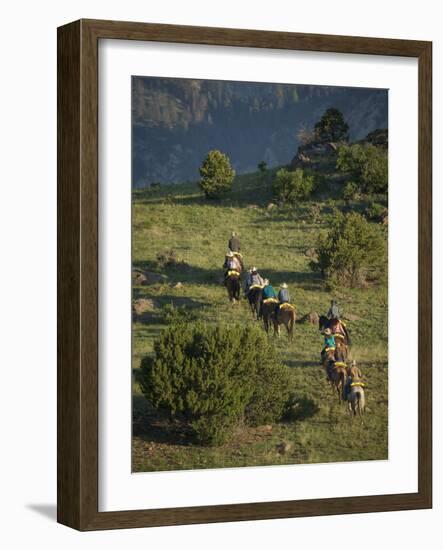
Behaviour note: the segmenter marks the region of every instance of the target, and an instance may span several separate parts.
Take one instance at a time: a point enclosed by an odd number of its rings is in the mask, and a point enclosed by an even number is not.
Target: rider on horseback
[[[230,251],[239,253],[241,248],[240,241],[239,237],[237,236],[236,232],[232,231],[231,237],[228,242],[228,247]]]
[[[335,348],[336,347],[335,338],[330,328],[326,328],[324,331],[324,346],[321,352],[321,357],[323,363],[326,351],[328,351]]]
[[[329,320],[329,326],[333,334],[342,336],[345,340],[346,338],[348,345],[350,342],[349,335],[345,325],[341,319],[341,313],[336,301],[337,300],[331,300],[331,305],[326,316]]]
[[[223,267],[225,271],[224,273],[225,279],[229,273],[229,272],[234,271],[236,272],[240,275],[242,269],[240,261],[234,254],[230,249],[226,254],[225,259],[225,263],[224,261]]]
[[[288,286],[284,281],[280,287],[280,289],[278,293],[278,299],[279,303],[276,305],[276,309],[275,313],[278,314],[278,312],[282,304],[289,304],[290,302],[290,297],[288,287]]]
[[[253,266],[249,270],[247,274],[244,286],[244,290],[245,296],[247,296],[251,287],[255,286],[260,287],[264,287],[264,280],[258,272],[257,268]]]
[[[264,286],[262,292],[259,315],[260,319],[262,316],[263,308],[263,304],[265,300],[271,299],[275,299],[276,303],[278,299],[276,291],[275,290],[270,283],[269,279],[265,279],[264,282]]]

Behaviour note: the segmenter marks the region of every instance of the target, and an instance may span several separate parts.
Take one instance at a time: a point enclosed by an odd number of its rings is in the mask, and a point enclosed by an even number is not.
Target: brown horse
[[[324,352],[322,363],[327,375],[328,381],[330,382],[333,394],[337,391],[339,403],[341,403],[343,399],[343,392],[346,383],[347,375],[346,365],[342,362],[336,361],[335,356],[335,350],[332,348]]]
[[[336,360],[342,362],[346,362],[348,357],[348,346],[346,343],[345,338],[342,334],[336,333],[334,335],[336,349],[335,350],[335,356]]]
[[[274,333],[276,336],[280,336],[280,325],[285,325],[288,335],[288,339],[292,341],[293,337],[294,327],[296,319],[296,312],[295,307],[291,304],[282,304],[279,309],[277,313],[274,312],[273,321],[274,329]]]
[[[350,381],[348,392],[346,396],[349,412],[352,418],[358,415],[362,417],[365,410],[365,398],[363,376],[359,368],[355,365],[355,361],[352,366],[347,368],[347,376],[349,377]]]
[[[261,312],[262,310],[262,314],[264,325],[265,330],[268,334],[270,329],[271,323],[274,324],[275,315],[275,311],[277,302],[271,299],[272,300],[263,302]],[[274,326],[274,332],[275,330],[275,324]]]
[[[225,279],[225,285],[227,289],[228,293],[229,300],[233,303],[240,300],[240,291],[241,287],[240,280],[240,273],[232,271],[228,273]]]

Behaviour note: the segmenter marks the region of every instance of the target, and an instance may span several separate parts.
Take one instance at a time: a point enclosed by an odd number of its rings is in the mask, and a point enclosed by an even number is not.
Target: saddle
[[[345,368],[347,367],[346,363],[338,361],[335,361],[333,364],[333,368],[337,368],[341,367]]]
[[[264,300],[263,299],[263,304],[268,304],[270,303],[277,304],[279,303],[277,298],[270,297],[272,298],[268,298]]]
[[[227,275],[227,277],[233,276],[238,277],[240,277],[240,273],[236,270],[228,270]]]
[[[281,304],[280,305],[280,310],[294,310],[296,309],[295,306],[289,303],[283,303]]]
[[[350,385],[350,387],[362,387],[362,388],[366,386],[366,384],[360,381],[355,381],[357,382],[352,382]]]
[[[343,334],[339,333],[333,333],[334,338],[342,341],[343,343],[345,339],[345,336]]]
[[[254,284],[249,287],[249,290],[258,289],[263,289],[264,287],[263,285],[255,284]]]

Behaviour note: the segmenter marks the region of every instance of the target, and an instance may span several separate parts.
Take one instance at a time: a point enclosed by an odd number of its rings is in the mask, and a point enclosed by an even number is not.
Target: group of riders
[[[269,302],[275,303],[275,314],[278,314],[280,307],[284,304],[290,304],[290,296],[288,286],[285,282],[280,285],[278,293],[274,288],[268,278],[264,278],[258,271],[257,267],[253,266],[247,270],[243,286],[244,297],[248,298],[252,290],[257,289],[261,289],[260,298],[260,307],[257,318],[261,319],[263,310],[263,304]],[[243,257],[241,251],[240,239],[234,231],[231,236],[228,242],[228,249],[223,266],[225,284],[228,277],[233,275],[239,277],[244,270]]]
[[[321,353],[321,363],[324,367],[329,381],[333,383],[335,376],[339,373],[343,376],[340,392],[345,400],[351,388],[353,377],[345,373],[357,371],[355,364],[348,368],[346,363],[350,341],[350,335],[344,322],[336,300],[331,300],[330,308],[325,316],[320,316],[319,328],[324,338],[324,344]],[[266,304],[267,311],[271,311],[271,316],[275,324],[278,325],[279,314],[282,309],[293,309],[289,313],[293,315],[293,322],[286,326],[289,336],[292,337],[293,323],[295,319],[295,308],[290,302],[290,295],[287,283],[282,283],[277,292],[272,285],[269,279],[262,277],[257,268],[253,266],[247,270],[243,286],[244,295],[249,301],[253,310],[253,301],[257,295],[257,304],[256,319],[263,319],[264,304]],[[240,290],[240,278],[244,270],[244,264],[240,240],[237,233],[233,232],[228,242],[228,248],[223,266],[224,272],[224,281],[232,301],[240,296],[231,293],[228,281],[236,281],[238,294]],[[268,330],[268,325],[265,318],[265,329]]]

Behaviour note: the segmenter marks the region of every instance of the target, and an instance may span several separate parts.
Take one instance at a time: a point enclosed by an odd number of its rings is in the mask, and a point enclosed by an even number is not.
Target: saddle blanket
[[[250,286],[249,290],[256,289],[256,288],[259,289],[263,289],[264,287],[263,285],[255,284]]]
[[[240,273],[238,271],[234,270],[229,270],[227,274],[228,278],[229,276],[233,276],[240,277]]]
[[[289,303],[283,303],[280,305],[280,309],[285,310],[294,310],[296,309],[295,306]]]
[[[276,298],[268,298],[264,300],[263,299],[263,304],[273,303],[276,304],[278,303],[278,299]]]

